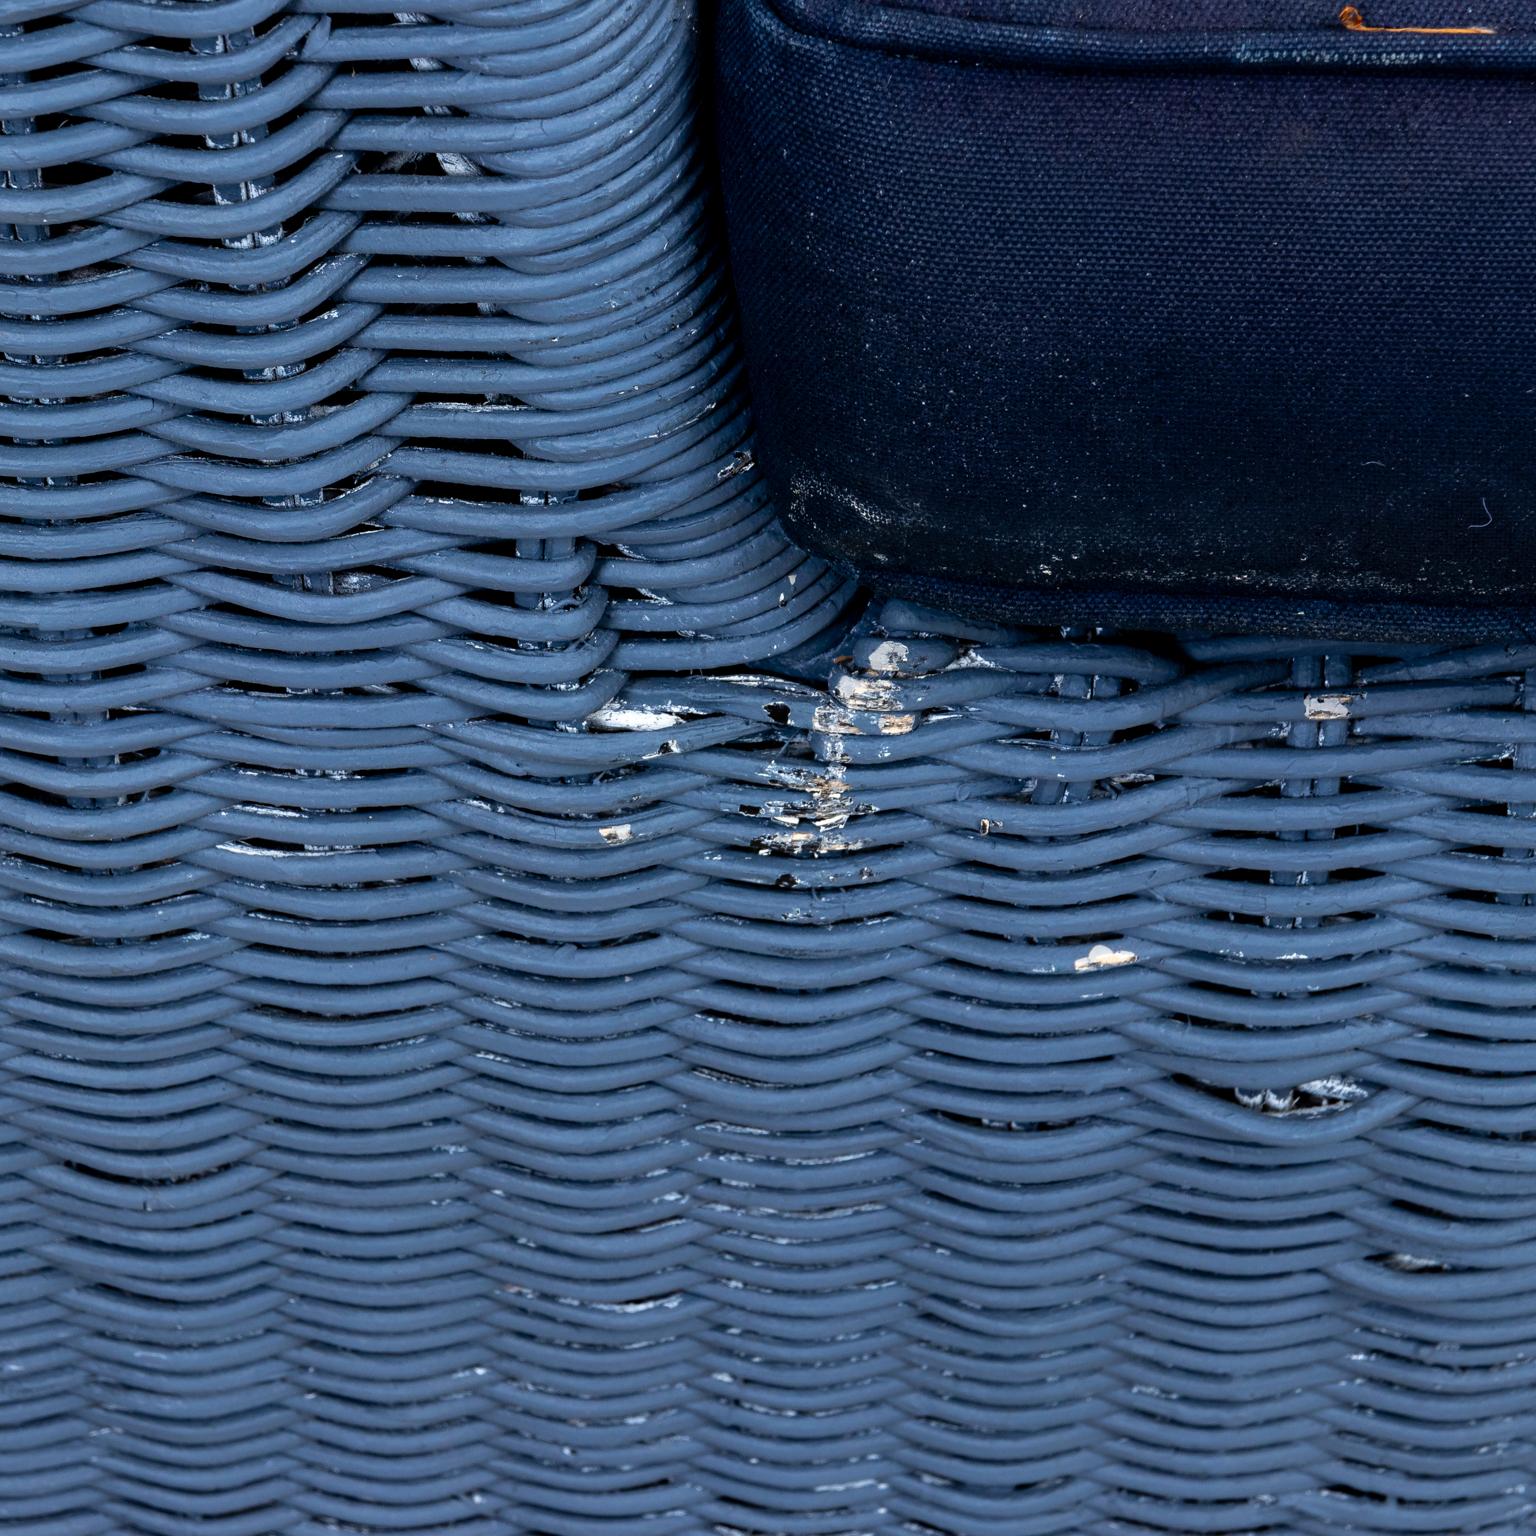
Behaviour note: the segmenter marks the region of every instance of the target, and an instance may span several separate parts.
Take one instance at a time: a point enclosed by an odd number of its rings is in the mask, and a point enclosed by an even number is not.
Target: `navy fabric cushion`
[[[1351,30],[1330,0],[723,0],[718,32],[720,147],[730,237],[765,469],[798,538],[888,590],[1001,618],[1449,640],[1536,633],[1536,17],[1514,0],[1375,0],[1361,7],[1367,26],[1494,29],[1460,34]]]

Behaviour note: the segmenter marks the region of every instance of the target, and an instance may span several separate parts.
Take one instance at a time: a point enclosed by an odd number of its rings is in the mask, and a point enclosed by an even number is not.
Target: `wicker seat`
[[[781,534],[757,477],[693,117],[694,21],[670,0],[443,0],[423,14],[295,0],[7,0],[0,8],[0,391],[6,396],[0,513],[0,1530],[20,1536],[1082,1536],[1086,1533],[1509,1533],[1530,1530],[1536,1197],[1536,724],[1526,704],[1536,644],[1368,655],[1313,643],[1000,630],[864,599]]]

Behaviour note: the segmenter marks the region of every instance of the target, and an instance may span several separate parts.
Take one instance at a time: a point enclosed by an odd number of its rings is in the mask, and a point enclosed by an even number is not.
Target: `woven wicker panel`
[[[1529,1532],[1536,1372],[1536,727],[1525,689],[1536,646],[1373,656],[1263,642],[987,631],[899,605],[873,610],[780,535],[754,473],[692,120],[693,27],[672,0],[444,0],[424,14],[268,0],[0,2],[0,391],[5,395],[0,550],[0,1529],[21,1536],[705,1536],[1078,1536],[1085,1533]]]

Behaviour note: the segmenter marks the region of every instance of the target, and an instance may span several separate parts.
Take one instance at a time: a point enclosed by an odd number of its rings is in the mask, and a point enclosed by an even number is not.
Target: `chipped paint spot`
[[[1308,1081],[1289,1089],[1234,1090],[1234,1100],[1245,1107],[1272,1116],[1315,1116],[1337,1111],[1368,1097],[1367,1089],[1351,1079],[1330,1077]]]
[[[866,678],[844,675],[837,679],[834,689],[836,696],[856,708],[877,711],[893,708],[899,697],[896,687],[888,680],[880,678]]]
[[[1331,694],[1307,695],[1304,704],[1306,718],[1315,721],[1349,719],[1351,704],[1360,698],[1360,694],[1339,693]]]
[[[980,669],[999,670],[998,664],[970,648],[966,648],[943,670],[950,671],[982,668]]]
[[[766,818],[780,825],[795,829],[807,823],[824,831],[839,829],[847,824],[851,817],[851,810],[836,810],[825,814],[806,815],[784,808],[770,812],[765,809]]]
[[[1443,1261],[1426,1257],[1414,1255],[1404,1252],[1398,1252],[1389,1255],[1385,1261],[1389,1267],[1408,1273],[1443,1271],[1447,1268]]]
[[[781,833],[770,833],[753,841],[759,855],[764,856],[776,852],[823,854],[829,852],[849,852],[868,846],[866,840],[840,837],[820,831],[797,831]]]
[[[811,731],[832,735],[860,735],[864,733],[851,720],[847,711],[831,704],[825,703],[816,708],[812,716]]]
[[[839,799],[849,795],[849,785],[842,776],[829,774],[817,768],[809,768],[781,762],[773,762],[764,765],[759,771],[762,777],[771,782],[828,800]]]
[[[755,459],[752,451],[744,450],[735,453],[730,463],[717,472],[717,483],[722,483],[748,471],[755,467]]]
[[[599,828],[599,834],[603,841],[610,845],[618,845],[631,841],[634,835],[632,824],[619,824]]]
[[[1135,951],[1116,949],[1104,944],[1093,945],[1086,955],[1077,957],[1074,961],[1074,969],[1079,973],[1088,973],[1134,964],[1139,958]]]
[[[894,672],[910,663],[911,653],[909,648],[906,644],[893,640],[880,642],[870,651],[868,662],[871,671]]]
[[[288,848],[280,849],[258,848],[234,842],[216,844],[217,849],[227,853],[266,859],[321,858],[331,857],[338,849],[318,847]]]
[[[588,718],[591,725],[604,729],[634,731],[668,729],[685,722],[688,716],[677,712],[657,709],[609,704],[594,711]]]

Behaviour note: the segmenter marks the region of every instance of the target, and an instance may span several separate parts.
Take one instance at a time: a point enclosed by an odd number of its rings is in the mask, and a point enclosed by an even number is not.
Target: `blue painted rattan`
[[[18,1536],[1019,1536],[1530,1532],[1536,1499],[1536,717],[1527,706],[1536,645],[1369,655],[1314,644],[986,631],[895,604],[874,612],[780,535],[754,473],[692,120],[693,26],[673,0],[442,0],[424,14],[302,0],[0,0],[0,390],[6,396],[0,513],[0,1530]]]

